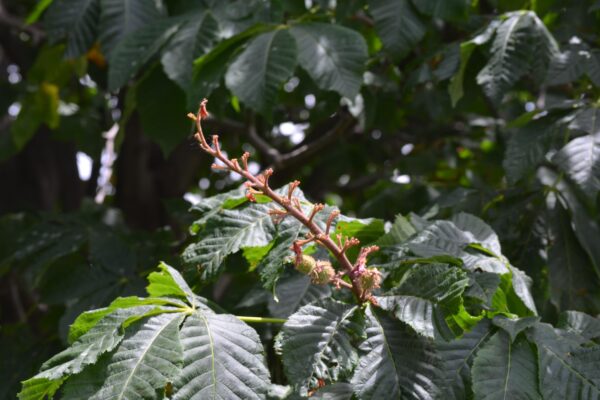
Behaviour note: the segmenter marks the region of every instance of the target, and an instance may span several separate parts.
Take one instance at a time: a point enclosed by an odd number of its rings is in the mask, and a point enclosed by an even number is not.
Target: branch
[[[282,208],[281,210],[273,210],[272,214],[276,219],[290,215],[308,228],[310,232],[305,240],[299,240],[294,243],[294,250],[299,250],[301,246],[311,242],[315,242],[325,247],[332,253],[351,280],[352,284],[352,290],[358,300],[362,302],[368,301],[375,302],[370,292],[373,287],[363,288],[362,280],[365,273],[379,275],[378,271],[366,270],[366,257],[368,253],[378,250],[376,246],[362,248],[360,252],[361,256],[354,265],[348,259],[346,252],[350,247],[359,244],[358,240],[354,238],[346,238],[342,243],[342,237],[338,234],[337,243],[315,223],[314,216],[324,208],[319,204],[314,205],[312,212],[307,216],[301,207],[299,198],[293,196],[294,189],[298,187],[299,182],[293,182],[289,187],[287,196],[282,196],[273,191],[269,184],[269,179],[273,173],[273,169],[269,168],[255,176],[248,169],[249,152],[245,152],[240,159],[241,163],[236,159],[229,159],[221,152],[218,136],[213,134],[212,141],[212,146],[208,144],[202,130],[201,121],[209,116],[206,107],[207,99],[201,102],[200,107],[196,115],[191,113],[187,115],[196,122],[197,132],[195,136],[202,150],[221,161],[222,165],[213,164],[214,169],[226,170],[237,173],[247,180],[246,185],[248,191],[246,196],[251,201],[255,201],[254,194],[262,194],[270,198]],[[301,154],[305,154],[308,150],[304,150]],[[345,127],[346,122],[340,125]],[[339,128],[332,131],[337,132]],[[316,151],[313,146],[312,151]]]
[[[342,134],[349,130],[353,125],[354,127],[355,119],[347,112],[343,112],[339,122],[330,130],[323,135],[318,139],[312,142],[303,145],[295,149],[288,153],[281,155],[273,164],[273,166],[282,169],[299,162],[302,161],[323,149],[333,142]]]
[[[355,123],[355,119],[347,111],[341,111],[342,116],[339,122],[331,129],[320,136],[320,138],[312,142],[304,144],[293,150],[284,154],[270,144],[258,134],[253,118],[251,117],[246,127],[246,135],[249,141],[261,154],[267,158],[271,167],[281,170],[304,160],[310,157],[331,143],[335,141],[337,137],[346,132]]]

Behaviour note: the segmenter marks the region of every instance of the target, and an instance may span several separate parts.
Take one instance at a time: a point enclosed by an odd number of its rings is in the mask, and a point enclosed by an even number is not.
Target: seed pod
[[[316,265],[311,274],[312,283],[317,284],[327,284],[332,280],[335,275],[335,271],[332,266],[330,262],[326,261],[317,261]]]
[[[302,255],[300,261],[301,262],[296,262],[295,267],[298,271],[306,275],[310,275],[312,273],[316,266],[316,262],[314,258],[308,255]]]
[[[379,271],[375,268],[367,268],[360,277],[363,290],[368,291],[379,288],[381,281],[381,275]]]

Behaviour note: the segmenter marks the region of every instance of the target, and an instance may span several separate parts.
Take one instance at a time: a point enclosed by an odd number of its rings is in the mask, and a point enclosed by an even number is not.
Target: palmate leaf
[[[273,208],[271,204],[251,204],[247,206],[229,210],[225,209],[208,219],[200,241],[187,247],[183,254],[183,258],[186,263],[193,263],[200,266],[204,278],[212,277],[218,272],[226,256],[232,254],[245,247],[267,246],[274,237],[275,229],[269,210]]]
[[[393,55],[399,57],[404,55],[414,47],[422,38],[426,31],[425,27],[423,23],[413,10],[408,0],[368,0],[369,10],[373,17],[375,22],[375,28],[382,41],[385,48]]]
[[[104,53],[110,56],[118,43],[129,34],[136,31],[141,28],[156,23],[162,17],[161,13],[157,7],[158,2],[150,1],[120,0],[99,0],[101,4],[100,25],[100,43]]]
[[[352,99],[358,94],[362,81],[362,76],[367,58],[367,46],[363,37],[356,31],[338,25],[310,22],[293,25],[290,30],[297,43],[299,64],[304,68],[321,89],[334,91],[345,97]]]
[[[568,399],[600,399],[600,351],[600,347],[585,348],[581,346],[583,339],[563,334],[547,324],[540,323],[528,331],[528,338],[536,344],[537,348],[540,376],[540,386],[542,397],[549,400]]]
[[[112,356],[106,371],[106,378],[101,388],[91,396],[89,400],[122,399],[131,400],[153,398],[157,390],[163,387],[179,374],[183,359],[182,348],[179,341],[178,328],[185,316],[177,312],[176,314],[163,314],[151,317],[136,331],[128,336],[119,346]]]
[[[474,358],[472,370],[473,391],[477,399],[540,399],[537,384],[538,367],[535,352],[532,345],[522,336],[513,343],[508,334],[501,331],[494,334],[482,347]]]
[[[235,59],[230,65],[225,76],[225,82],[227,86],[239,99],[250,107],[267,115],[270,114],[272,108],[275,103],[277,94],[280,88],[291,76],[296,66],[296,42],[287,29],[281,29],[264,33],[252,39],[248,45]]]
[[[303,307],[286,321],[277,339],[277,348],[281,353],[286,375],[299,391],[301,395],[305,396],[310,388],[316,387],[318,378],[329,382],[338,380],[340,376],[348,375],[356,364],[358,356],[350,341],[350,336],[347,331],[350,319],[358,307],[330,300],[322,300]]]
[[[264,360],[264,350],[256,331],[231,315],[221,315],[197,311],[188,317],[181,328],[180,336],[184,354],[183,370],[173,383],[173,400],[236,399],[262,399],[266,397],[270,379]]]
[[[256,332],[233,315],[217,315],[204,304],[209,301],[193,294],[177,270],[161,264],[161,271],[150,275],[149,292],[162,297],[116,299],[107,309],[91,311],[76,321],[77,331],[83,331],[71,347],[47,361],[39,374],[24,383],[19,398],[29,400],[42,399],[55,393],[66,380],[63,394],[65,399],[154,399],[170,392],[175,399],[238,399],[265,398],[269,384],[269,374],[264,362],[264,350]]]
[[[361,345],[361,350],[365,353],[360,359],[351,382],[354,387],[356,396],[362,400],[396,398],[426,400],[439,398],[442,392],[440,385],[442,376],[441,368],[442,364],[431,343],[413,332],[403,323],[391,317],[385,312],[369,306],[366,310],[367,326],[366,330],[367,338]]]
[[[506,92],[521,78],[531,70],[535,70],[537,76],[545,76],[545,67],[553,56],[558,53],[558,45],[534,12],[514,12],[507,15],[506,19],[496,30],[496,36],[491,47],[491,57],[486,65],[477,76],[477,82],[483,86],[483,90],[492,101],[499,103]]]
[[[52,3],[46,13],[44,19],[44,27],[51,41],[56,41],[62,38],[66,37],[67,43],[65,54],[66,57],[71,58],[77,57],[85,53],[93,44],[96,38],[100,13],[100,0],[57,0]]]
[[[444,265],[429,264],[418,266],[406,273],[399,285],[384,295],[375,297],[382,308],[391,312],[400,320],[409,325],[418,333],[431,338],[446,337],[450,338],[454,337],[444,319],[448,316],[459,313],[462,302],[461,296],[467,286],[469,281],[465,272],[457,268]]]

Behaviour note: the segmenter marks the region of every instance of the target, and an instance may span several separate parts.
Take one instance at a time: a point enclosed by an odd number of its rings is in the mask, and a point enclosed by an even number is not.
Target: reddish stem
[[[225,168],[219,166],[219,169],[227,169],[240,175],[248,181],[251,187],[258,190],[285,209],[287,213],[307,227],[314,237],[316,241],[325,247],[331,252],[351,278],[352,284],[351,289],[360,303],[371,299],[364,297],[369,296],[362,288],[360,277],[352,273],[354,267],[345,253],[346,249],[337,245],[313,220],[314,215],[306,216],[300,207],[296,207],[293,203],[290,198],[281,196],[271,189],[268,183],[268,179],[273,172],[271,169],[264,171],[261,175],[255,176],[249,172],[247,168],[243,168],[239,164],[236,159],[230,160],[221,152],[218,141],[218,135],[212,137],[214,148],[209,145],[204,136],[201,125],[201,120],[208,116],[206,109],[207,100],[205,98],[201,103],[197,115],[189,114],[187,115],[196,121],[197,132],[195,136],[202,150],[219,160],[223,163]],[[242,160],[245,167],[247,156],[243,155]],[[294,189],[299,185],[296,180],[293,184]]]

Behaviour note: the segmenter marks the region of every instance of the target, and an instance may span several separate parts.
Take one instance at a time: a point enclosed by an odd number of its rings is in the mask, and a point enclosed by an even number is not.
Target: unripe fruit
[[[363,290],[368,291],[379,288],[381,281],[381,277],[380,273],[377,269],[373,268],[369,268],[360,276],[361,284]]]
[[[296,263],[295,267],[299,272],[303,274],[308,275],[312,273],[316,266],[316,262],[314,258],[308,255],[302,255],[301,258],[300,262]]]
[[[332,280],[335,275],[335,271],[332,266],[330,262],[326,261],[318,261],[314,269],[311,274],[311,279],[314,284],[327,284]]]

